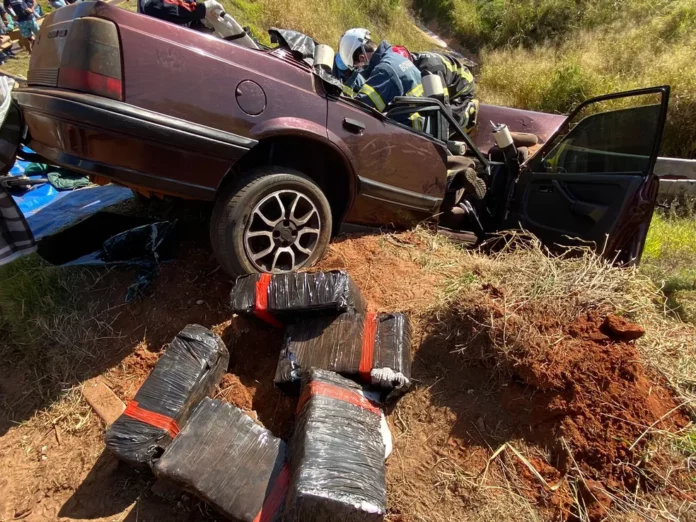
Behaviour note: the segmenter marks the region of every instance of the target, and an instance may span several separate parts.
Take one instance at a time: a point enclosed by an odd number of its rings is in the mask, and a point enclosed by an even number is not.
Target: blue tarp
[[[25,215],[29,225],[37,241],[85,218],[104,208],[122,202],[134,196],[130,189],[114,185],[106,185],[86,188],[65,192],[60,192],[47,204]]]
[[[12,195],[20,210],[24,215],[37,241],[87,217],[104,208],[126,200],[133,196],[131,190],[124,187],[113,185],[89,187],[71,191],[59,191],[48,183],[21,190],[13,190]],[[23,175],[31,163],[23,160],[17,160],[8,174],[18,176]],[[30,175],[29,179],[41,179],[43,175]]]

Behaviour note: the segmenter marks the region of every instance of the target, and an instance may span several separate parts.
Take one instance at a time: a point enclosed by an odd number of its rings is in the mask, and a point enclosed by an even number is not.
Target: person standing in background
[[[26,0],[4,0],[4,6],[6,10],[14,13],[14,16],[18,24],[21,37],[25,39],[29,42],[29,46],[28,50],[30,54],[35,40],[34,35],[38,34],[39,30],[39,26],[34,16],[34,4],[35,0],[27,0],[32,2],[31,6]]]
[[[4,63],[9,58],[16,58],[16,56],[12,50],[11,39],[8,33],[14,29],[14,24],[11,17],[1,4],[0,7],[0,48],[2,48],[2,54],[0,54],[0,64]]]

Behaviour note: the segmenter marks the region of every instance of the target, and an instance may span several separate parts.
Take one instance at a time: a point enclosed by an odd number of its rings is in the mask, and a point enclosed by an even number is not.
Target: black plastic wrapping
[[[161,263],[173,259],[173,253],[176,242],[176,221],[163,221],[143,225],[117,234],[105,240],[101,249],[64,264],[63,266],[96,266],[105,265],[114,266],[137,267],[138,271],[132,284],[127,290],[125,301],[128,303],[143,295],[159,273]]]
[[[284,345],[281,351],[275,377],[276,385],[288,393],[298,393],[302,373],[311,367],[329,370],[346,375],[388,391],[405,392],[410,385],[411,359],[410,355],[411,335],[410,323],[405,315],[400,313],[369,313],[365,314],[342,314],[336,317],[322,317],[304,320],[287,327]]]
[[[314,55],[316,43],[312,38],[302,33],[292,30],[271,27],[268,31],[272,43],[278,44],[280,48],[285,48],[291,51],[294,57],[299,60],[304,61],[311,65],[313,64]]]
[[[219,336],[199,325],[188,325],[174,338],[158,361],[154,368],[124,412],[106,431],[106,445],[118,458],[138,467],[151,466],[185,424],[193,408],[206,396],[211,393],[228,367],[229,355],[227,348]]]
[[[286,461],[286,444],[256,423],[239,409],[228,403],[206,398],[196,408],[188,423],[154,467],[154,474],[186,489],[214,506],[220,512],[231,519],[247,522],[258,520],[269,522],[279,520],[279,513],[283,508],[289,477]]]
[[[380,430],[381,412],[378,405],[366,399],[360,386],[354,382],[329,371],[312,369],[303,376],[303,386],[291,448],[290,467],[291,477],[283,520],[290,522],[322,522],[336,520],[343,522],[370,522],[383,520],[386,509],[385,448]]]
[[[335,314],[351,311],[363,312],[366,307],[360,291],[348,274],[342,271],[331,271],[327,272],[274,274],[253,274],[239,277],[231,292],[231,308],[238,313],[253,313],[263,318],[262,313],[282,319],[306,312],[330,312]]]

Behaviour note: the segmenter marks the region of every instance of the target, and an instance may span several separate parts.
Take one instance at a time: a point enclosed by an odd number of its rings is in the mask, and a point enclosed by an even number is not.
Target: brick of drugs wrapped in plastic
[[[151,466],[154,461],[177,435],[195,406],[213,390],[227,369],[229,361],[229,352],[220,337],[200,325],[187,325],[169,344],[151,372],[123,413],[106,431],[106,445],[118,458],[138,467]]]
[[[227,517],[246,522],[270,522],[277,521],[283,506],[289,480],[289,472],[286,462],[286,444],[256,423],[242,411],[229,403],[206,398],[197,407],[185,427],[155,465],[154,471],[157,476],[176,484],[206,501]]]
[[[302,373],[311,367],[329,370],[356,378],[366,383],[397,394],[405,392],[410,384],[411,361],[410,357],[411,331],[408,318],[402,313],[369,313],[363,314],[342,314],[336,317],[322,317],[300,321],[287,327],[284,345],[281,352],[275,378],[276,385],[288,393],[297,392]]]
[[[331,271],[327,272],[274,274],[254,274],[238,277],[231,293],[231,307],[235,312],[252,314],[278,327],[284,318],[288,318],[304,312],[330,312],[335,314],[354,311],[361,312],[365,310],[365,303],[358,288],[347,273],[342,271]]]
[[[283,520],[290,522],[371,522],[383,520],[386,509],[385,447],[380,429],[382,412],[379,405],[366,397],[360,385],[335,373],[323,370],[312,369],[304,374],[294,434],[291,445],[290,467],[291,477]]]

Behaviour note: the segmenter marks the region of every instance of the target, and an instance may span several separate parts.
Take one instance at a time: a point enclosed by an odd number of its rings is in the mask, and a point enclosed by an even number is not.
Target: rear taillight
[[[123,84],[120,45],[116,25],[110,21],[91,17],[77,18],[71,24],[63,52],[58,77],[58,87],[102,96],[118,100],[123,100]]]

